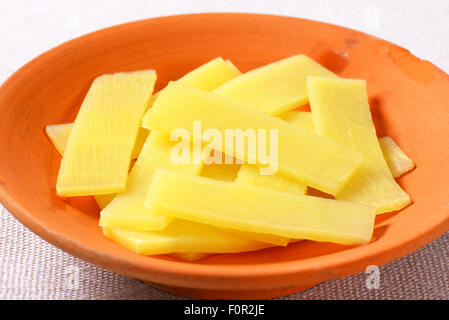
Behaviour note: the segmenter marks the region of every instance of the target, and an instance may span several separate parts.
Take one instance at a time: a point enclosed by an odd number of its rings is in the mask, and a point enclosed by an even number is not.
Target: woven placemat
[[[72,256],[40,238],[21,224],[0,204],[0,299],[186,299],[153,287],[141,281],[108,271]],[[303,291],[279,299],[445,299],[449,299],[449,231],[445,235],[421,249],[407,256],[379,268],[379,277],[373,278],[374,272],[364,272],[351,276],[325,282]]]

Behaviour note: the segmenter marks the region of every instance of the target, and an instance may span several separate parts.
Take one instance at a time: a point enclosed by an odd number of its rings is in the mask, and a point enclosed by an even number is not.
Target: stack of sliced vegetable
[[[59,196],[94,196],[101,210],[99,223],[105,236],[136,253],[147,255],[168,254],[186,260],[197,260],[210,254],[252,251],[275,246],[285,246],[297,240],[306,240],[347,244],[362,244],[371,241],[376,214],[402,209],[410,203],[410,197],[394,179],[413,168],[414,164],[390,137],[378,139],[370,112],[365,81],[341,78],[306,56],[296,55],[242,74],[230,61],[217,58],[197,68],[158,92],[153,93],[157,76],[153,69],[104,75],[94,80],[84,100],[74,123],[50,125],[45,130],[58,151],[63,155],[57,181],[56,189]],[[277,171],[273,174],[261,174],[264,164],[256,152],[249,147],[238,154],[227,144],[217,143],[211,148],[204,140],[194,145],[194,122],[200,122],[202,130],[214,130],[224,136],[226,130],[275,129],[277,134]],[[188,133],[187,146],[201,150],[202,158],[175,164],[171,154],[180,141],[171,139],[173,131],[181,129]],[[309,195],[312,188],[327,194],[322,197]],[[311,112],[295,110],[309,102]]]

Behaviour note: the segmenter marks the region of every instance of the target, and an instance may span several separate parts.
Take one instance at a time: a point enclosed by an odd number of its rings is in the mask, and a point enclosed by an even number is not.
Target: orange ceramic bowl
[[[360,272],[372,264],[379,265],[389,262],[415,250],[443,234],[449,227],[449,128],[448,123],[449,77],[430,63],[412,56],[408,51],[390,43],[356,31],[322,23],[287,17],[247,14],[200,14],[165,17],[130,23],[95,32],[63,44],[43,54],[20,69],[3,84],[0,91],[0,200],[17,219],[38,235],[69,253],[110,270],[143,280],[174,293],[199,298],[265,298],[286,295],[329,279]],[[230,59],[243,71],[299,53],[306,54],[343,77],[366,79],[373,116],[379,136],[390,135],[416,163],[416,169],[399,179],[400,185],[412,196],[413,204],[399,212],[381,215],[377,219],[372,243],[361,246],[350,246],[304,241],[290,245],[286,248],[272,248],[249,253],[215,255],[197,262],[185,262],[166,256],[141,256],[127,250],[104,237],[98,224],[99,210],[91,198],[62,199],[56,196],[55,187],[60,157],[44,133],[45,125],[73,121],[93,78],[105,73],[153,68],[158,72],[157,90],[192,69],[218,56]]]

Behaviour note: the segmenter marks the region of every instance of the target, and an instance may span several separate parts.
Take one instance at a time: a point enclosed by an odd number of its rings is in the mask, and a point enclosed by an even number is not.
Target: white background
[[[187,0],[166,0],[162,1],[136,0],[0,0],[0,84],[28,61],[43,52],[70,39],[98,29],[125,22],[165,15],[205,12],[249,12],[287,15],[327,22],[359,30],[393,42],[408,49],[417,56],[430,61],[449,73],[449,0],[373,0],[369,1],[355,0]],[[0,299],[122,299],[147,299],[178,298],[129,278],[115,274],[80,260],[56,248],[37,237],[19,223],[0,205],[0,226],[7,232],[0,235]],[[289,299],[327,298],[378,299],[430,298],[448,299],[448,270],[449,232],[438,240],[411,255],[381,267],[381,290],[367,290],[364,285],[365,277],[363,273],[342,279],[332,280],[301,293],[289,297]],[[73,271],[79,276],[74,286],[65,283],[73,278]]]
[[[369,1],[355,0],[176,0],[155,1],[151,0],[0,0],[0,83],[26,62],[43,52],[70,39],[98,29],[125,22],[165,15],[199,12],[252,12],[288,15],[332,23],[366,32],[397,44],[406,48],[419,57],[432,62],[449,73],[449,48],[448,44],[449,24],[449,0],[374,0]]]

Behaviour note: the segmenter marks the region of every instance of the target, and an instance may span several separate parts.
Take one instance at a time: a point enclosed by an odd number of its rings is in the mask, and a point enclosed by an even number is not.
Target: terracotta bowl
[[[449,106],[449,76],[428,62],[415,57],[406,50],[390,43],[356,31],[318,22],[286,17],[249,14],[201,14],[165,17],[125,24],[92,33],[54,48],[28,63],[8,79],[0,89],[0,200],[17,219],[38,235],[71,254],[110,270],[143,280],[174,293],[197,298],[267,298],[289,294],[329,279],[361,272],[370,264],[381,265],[408,254],[443,234],[449,227]],[[303,241],[284,248],[272,248],[249,253],[215,255],[197,262],[185,262],[166,256],[143,256],[132,253],[104,237],[98,225],[99,210],[91,197],[62,199],[55,195],[55,182],[61,158],[43,132],[46,125],[73,121],[85,94],[94,78],[105,73],[153,68],[158,72],[158,89],[192,69],[217,56],[230,59],[243,71],[298,53],[306,54],[343,77],[367,79],[372,112],[379,136],[390,135],[416,163],[416,169],[399,179],[400,185],[412,196],[413,204],[399,212],[381,215],[377,219],[372,243],[362,246],[349,246]]]

